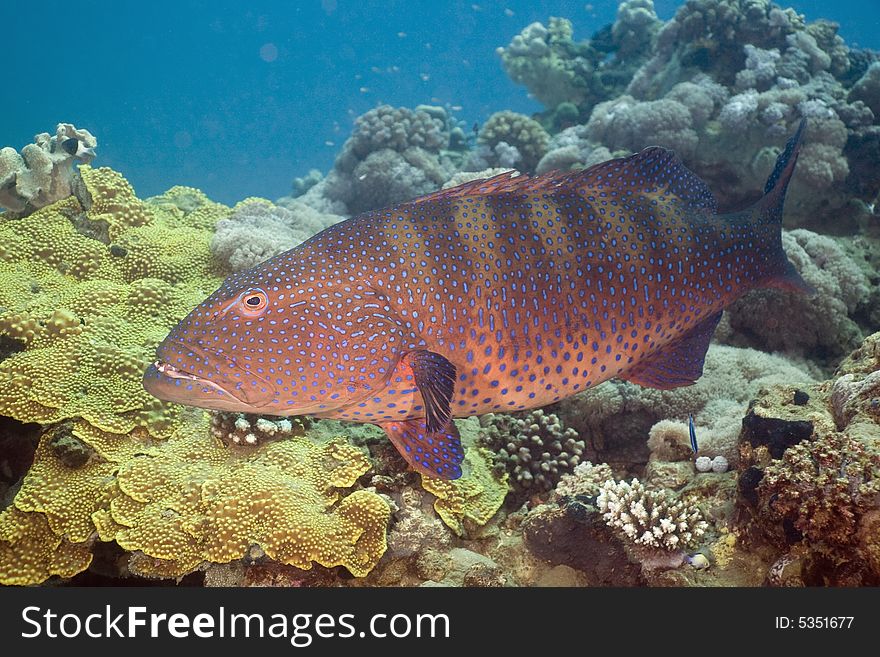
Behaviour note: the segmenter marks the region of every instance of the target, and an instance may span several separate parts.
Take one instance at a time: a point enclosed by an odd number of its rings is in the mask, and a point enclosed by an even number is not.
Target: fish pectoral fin
[[[623,379],[642,386],[660,389],[670,389],[693,384],[702,374],[705,357],[711,338],[722,315],[721,310],[700,322],[690,331],[671,344],[666,346],[622,376]]]
[[[425,420],[421,419],[389,422],[380,424],[393,444],[411,467],[423,475],[449,480],[458,478],[462,475],[461,465],[464,455],[458,430],[451,420],[443,430],[428,432]]]
[[[454,388],[456,373],[456,367],[441,355],[427,350],[416,350],[407,353],[403,358],[404,363],[411,368],[414,382],[420,393],[424,403],[427,430],[432,433],[437,432],[449,424],[451,416],[451,404]]]

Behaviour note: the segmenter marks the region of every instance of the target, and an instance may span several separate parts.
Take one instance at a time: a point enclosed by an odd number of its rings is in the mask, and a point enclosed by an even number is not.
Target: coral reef
[[[442,108],[425,107],[413,110],[382,105],[357,118],[353,132],[336,159],[333,170],[322,180],[314,184],[296,200],[322,213],[345,215],[383,208],[437,190],[451,175],[459,158],[449,155],[451,123]]]
[[[551,407],[564,425],[575,429],[586,445],[584,458],[596,462],[607,462],[615,468],[634,476],[648,460],[649,450],[646,441],[652,426],[664,420],[679,419],[679,423],[673,427],[676,456],[664,455],[663,461],[690,459],[686,421],[689,414],[694,416],[702,452],[725,456],[731,463],[736,461],[736,446],[741,420],[747,404],[762,388],[775,383],[802,382],[809,383],[814,380],[811,373],[797,367],[786,359],[752,350],[712,344],[706,356],[703,375],[694,385],[671,390],[656,390],[617,380],[609,381],[563,401]]]
[[[865,271],[835,239],[801,229],[783,233],[783,246],[789,258],[805,281],[815,289],[816,294],[810,296],[773,289],[764,289],[753,291],[729,307],[728,320],[734,333],[725,340],[735,344],[753,346],[772,351],[782,351],[801,356],[811,354],[836,359],[856,347],[863,337],[862,330],[852,317],[869,296],[870,284]],[[795,324],[790,321],[792,317],[800,318]]]
[[[518,493],[540,493],[552,490],[563,475],[571,472],[579,463],[585,446],[573,429],[563,427],[558,417],[538,409],[518,418],[513,416],[488,414],[480,419],[482,427],[481,440],[495,455],[497,467],[509,471],[511,487]]]
[[[650,0],[621,1],[615,21],[579,43],[564,17],[529,25],[498,53],[505,71],[545,107],[533,116],[497,110],[471,135],[446,107],[380,105],[360,116],[326,177],[316,170],[294,180],[292,195],[273,202],[250,197],[229,209],[184,186],[142,201],[118,172],[88,167],[96,140],[68,123],[21,150],[0,150],[0,319],[0,584],[29,585],[107,573],[112,578],[145,577],[229,586],[877,585],[880,579],[880,332],[880,287],[877,209],[880,186],[880,56],[846,46],[832,23],[805,19],[766,0],[685,0],[671,20],[660,21]],[[803,117],[809,124],[786,209],[785,252],[816,296],[762,288],[738,300],[725,314],[696,385],[657,391],[614,379],[540,411],[456,420],[465,450],[462,478],[448,482],[412,473],[377,427],[236,413],[206,413],[156,401],[142,390],[140,376],[166,332],[229,273],[238,272],[296,245],[351,214],[378,210],[439,189],[513,169],[529,174],[582,168],[653,145],[670,147],[711,187],[724,211],[746,207],[757,198],[783,142]],[[691,446],[688,416],[692,414],[698,446]]]
[[[877,124],[877,63],[846,47],[833,24],[823,20],[807,23],[791,9],[783,10],[767,0],[687,0],[665,24],[655,18],[652,2],[634,1],[621,3],[616,23],[582,43],[573,43],[570,23],[562,19],[550,19],[549,28],[535,22],[498,52],[511,79],[523,83],[547,109],[541,117],[554,134],[538,171],[589,165],[607,154],[624,155],[652,144],[672,148],[717,193],[721,208],[741,208],[753,201],[770,170],[780,145],[803,116],[811,123],[788,203],[793,227],[807,227],[840,234],[867,222],[865,209],[851,204],[854,197],[871,204],[880,190],[880,180],[870,165],[880,147],[880,128]],[[562,107],[575,106],[577,117],[567,108],[564,122],[555,121]]]
[[[588,116],[593,105],[620,93],[639,66],[647,57],[661,24],[655,13],[652,0],[628,0],[620,4],[615,24],[597,32],[590,41],[574,42],[571,22],[563,18],[551,17],[546,27],[540,22],[531,23],[505,47],[496,49],[505,69],[513,81],[524,85],[534,97],[548,108],[550,121],[556,128],[563,128],[577,116]]]
[[[168,203],[147,204],[137,199],[127,182],[113,171],[82,166],[81,175],[91,203],[85,208],[76,197],[69,197],[21,219],[0,219],[0,332],[20,346],[0,363],[0,414],[25,422],[50,423],[70,419],[120,434],[141,426],[157,437],[169,435],[176,423],[180,410],[151,397],[140,385],[142,370],[154,356],[154,347],[169,329],[220,282],[210,267],[210,230],[201,226],[214,223],[229,210],[216,204],[203,204],[187,213]]]
[[[630,482],[609,480],[600,486],[596,503],[606,522],[639,548],[653,548],[663,550],[680,550],[692,544],[704,534],[708,526],[698,508],[682,500],[673,498],[665,489],[649,490],[636,478]]]
[[[294,247],[325,228],[342,220],[344,216],[320,212],[296,199],[289,201],[282,207],[263,199],[251,198],[237,203],[229,216],[218,221],[211,243],[211,250],[214,260],[223,272],[234,273],[251,267],[271,257]]]
[[[471,154],[465,165],[465,169],[480,170],[495,167],[513,168],[525,172],[533,172],[541,159],[546,153],[549,136],[540,123],[526,116],[510,111],[500,111],[490,116],[478,134],[477,147]]]
[[[880,406],[877,401],[880,390],[880,333],[868,337],[842,365],[831,380],[796,391],[785,385],[765,389],[750,407],[749,415],[744,419],[738,480],[741,525],[753,548],[767,541],[775,550],[776,566],[767,574],[772,583],[811,585],[876,585],[880,580],[877,520],[880,507]]]
[[[58,123],[55,134],[41,133],[35,136],[34,143],[24,147],[19,155],[11,146],[0,149],[0,207],[17,216],[23,216],[73,194],[76,177],[75,163],[90,163],[95,156],[96,139],[88,130],[78,129],[70,123]]]

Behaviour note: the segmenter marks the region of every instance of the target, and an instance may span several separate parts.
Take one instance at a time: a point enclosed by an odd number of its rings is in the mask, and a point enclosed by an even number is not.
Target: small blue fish
[[[690,441],[690,445],[694,454],[698,454],[698,446],[694,421],[693,416],[689,414],[688,419],[688,425]]]

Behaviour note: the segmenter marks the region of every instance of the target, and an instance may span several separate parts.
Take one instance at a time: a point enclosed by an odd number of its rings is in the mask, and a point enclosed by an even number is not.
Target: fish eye
[[[239,299],[242,312],[248,315],[259,315],[268,305],[268,296],[263,290],[256,288],[247,291],[241,295]]]

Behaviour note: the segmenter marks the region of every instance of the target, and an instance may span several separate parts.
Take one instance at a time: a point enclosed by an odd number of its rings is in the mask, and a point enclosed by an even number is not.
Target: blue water
[[[494,51],[530,22],[556,15],[572,19],[579,40],[613,20],[618,2],[595,0],[591,3],[523,0],[460,2],[313,0],[298,2],[251,1],[173,2],[88,1],[75,3],[53,1],[1,3],[0,11],[5,54],[0,145],[22,147],[41,131],[52,131],[59,120],[91,130],[99,138],[99,164],[122,170],[142,197],[159,193],[177,183],[201,188],[214,199],[229,203],[254,195],[274,198],[289,193],[292,178],[316,167],[326,171],[351,129],[353,118],[381,102],[409,106],[425,103],[462,106],[457,115],[469,125],[502,108],[531,113],[541,108],[507,78]],[[838,21],[848,44],[880,49],[880,3],[876,0],[798,0],[790,4],[810,20],[823,17]],[[660,18],[670,18],[680,2],[659,0],[655,4]]]

